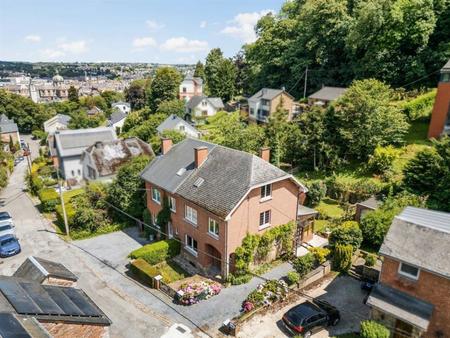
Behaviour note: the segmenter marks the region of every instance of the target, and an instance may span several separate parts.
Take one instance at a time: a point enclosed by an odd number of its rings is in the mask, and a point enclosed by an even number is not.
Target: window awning
[[[390,287],[384,284],[377,284],[373,289],[367,301],[367,304],[383,312],[391,315],[422,330],[427,331],[433,310],[433,305],[396,289]]]

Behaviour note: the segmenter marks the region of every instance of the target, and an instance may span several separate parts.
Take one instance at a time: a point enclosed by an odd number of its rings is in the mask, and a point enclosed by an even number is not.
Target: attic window
[[[177,171],[176,175],[178,176],[182,176],[186,171],[186,170],[185,168],[181,168]]]
[[[204,180],[203,178],[198,178],[194,183],[194,187],[198,188],[199,187],[203,184]]]

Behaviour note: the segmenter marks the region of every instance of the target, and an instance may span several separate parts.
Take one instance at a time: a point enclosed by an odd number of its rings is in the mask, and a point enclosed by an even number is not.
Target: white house
[[[131,109],[131,107],[129,103],[121,101],[116,102],[112,103],[111,107],[113,111],[119,111],[126,114],[130,113]]]
[[[180,85],[179,88],[179,96],[181,100],[188,101],[194,96],[201,96],[203,93],[203,81],[201,78],[197,77],[193,77],[192,75],[188,74],[184,79]]]
[[[186,121],[176,115],[172,114],[157,127],[158,134],[162,134],[166,130],[175,130],[180,132],[191,138],[200,138],[200,132]]]
[[[63,130],[68,129],[68,125],[71,119],[71,117],[67,115],[62,114],[58,114],[44,122],[44,131],[50,134],[54,133],[58,130]]]
[[[221,98],[215,97],[197,96],[193,96],[186,104],[186,113],[189,117],[194,118],[207,117],[215,115],[216,113],[224,108],[224,105]]]
[[[120,132],[123,126],[127,116],[127,114],[121,111],[117,110],[114,112],[113,112],[108,120],[108,126],[114,128],[115,132],[116,131],[118,130]]]
[[[81,157],[85,149],[98,142],[106,142],[118,139],[113,128],[105,127],[96,128],[71,130],[64,130],[56,131],[53,137],[49,140],[54,144],[49,146],[54,148],[53,157],[56,157],[56,162],[54,158],[54,163],[57,163],[63,177],[67,180],[71,180],[78,184],[83,178]]]

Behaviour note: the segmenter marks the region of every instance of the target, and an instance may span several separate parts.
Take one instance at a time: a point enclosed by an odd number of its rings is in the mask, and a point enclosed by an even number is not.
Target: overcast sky
[[[128,62],[189,63],[204,59],[211,48],[220,47],[227,56],[233,56],[244,43],[255,40],[253,26],[261,16],[269,11],[278,11],[284,0],[103,0],[0,0],[0,60],[17,61],[81,61],[96,62],[105,61]]]

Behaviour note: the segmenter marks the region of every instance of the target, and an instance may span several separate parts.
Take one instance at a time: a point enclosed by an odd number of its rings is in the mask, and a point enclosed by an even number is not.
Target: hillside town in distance
[[[0,338],[203,338],[207,337],[268,338],[450,338],[450,2],[419,0],[264,0],[240,3],[198,0],[203,11],[193,8],[173,9],[178,2],[94,1],[81,0],[68,12],[68,5],[8,0],[0,4],[0,46],[0,82]],[[87,9],[97,17],[94,21],[84,15]],[[12,24],[20,19],[22,24],[13,31]]]

